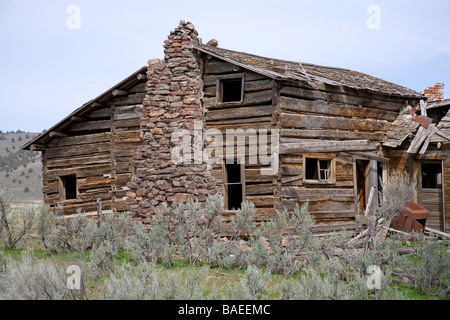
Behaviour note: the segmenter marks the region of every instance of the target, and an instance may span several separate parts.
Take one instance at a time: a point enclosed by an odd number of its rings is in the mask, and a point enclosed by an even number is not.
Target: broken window
[[[441,163],[422,163],[421,168],[422,166],[422,188],[427,188],[436,189],[441,188],[442,184],[442,167]]]
[[[218,80],[218,103],[243,102],[243,77],[234,77],[232,78],[224,78]]]
[[[334,182],[333,169],[333,159],[324,159],[320,158],[304,157],[304,176],[305,180],[311,181],[324,182]]]
[[[63,200],[70,200],[77,199],[77,193],[78,195],[77,186],[77,182],[76,175],[69,175],[65,176],[61,176],[60,179],[60,199]]]
[[[225,201],[226,209],[231,210],[237,210],[241,208],[241,204],[243,200],[243,176],[242,174],[243,166],[235,161],[236,162],[230,163],[225,162],[224,167],[224,171]]]

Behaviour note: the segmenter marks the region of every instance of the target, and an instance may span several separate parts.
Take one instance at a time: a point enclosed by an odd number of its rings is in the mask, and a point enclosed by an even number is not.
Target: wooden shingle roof
[[[423,98],[423,96],[415,91],[393,83],[360,72],[339,68],[315,65],[315,64],[295,62],[263,57],[243,52],[239,52],[207,45],[200,44],[194,47],[202,52],[250,70],[278,80],[293,80],[328,84],[338,86],[343,86],[355,89],[360,89],[372,92],[405,97],[418,98]]]

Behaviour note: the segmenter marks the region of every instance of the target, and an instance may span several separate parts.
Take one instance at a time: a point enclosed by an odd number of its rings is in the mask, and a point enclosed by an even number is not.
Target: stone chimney
[[[164,44],[165,57],[162,62],[158,59],[150,60],[147,73],[146,96],[143,102],[143,115],[141,119],[141,136],[144,142],[134,155],[134,159],[132,163],[135,168],[135,174],[132,181],[128,183],[127,204],[134,218],[148,224],[151,220],[151,216],[164,201],[169,204],[174,201],[184,202],[193,199],[203,203],[208,195],[216,193],[216,185],[209,166],[203,161],[194,161],[179,163],[173,160],[172,150],[177,145],[177,141],[171,141],[173,136],[174,132],[185,132],[179,139],[191,136],[190,142],[194,142],[194,137],[200,137],[200,148],[205,146],[205,127],[204,120],[205,110],[202,106],[203,89],[202,62],[193,46],[201,41],[192,23],[181,21],[179,26],[171,32]],[[195,152],[194,147],[189,146],[181,151],[190,151]]]
[[[427,97],[428,101],[429,102],[433,102],[440,101],[444,100],[444,83],[438,83],[431,87],[428,87],[423,91],[419,93]]]

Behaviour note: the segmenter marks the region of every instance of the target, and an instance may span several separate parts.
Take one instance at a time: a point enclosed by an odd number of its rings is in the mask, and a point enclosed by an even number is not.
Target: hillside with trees
[[[42,201],[42,166],[39,152],[20,150],[23,145],[39,134],[37,133],[32,133],[19,130],[4,132],[0,130],[0,190],[3,190],[12,203],[26,203]]]

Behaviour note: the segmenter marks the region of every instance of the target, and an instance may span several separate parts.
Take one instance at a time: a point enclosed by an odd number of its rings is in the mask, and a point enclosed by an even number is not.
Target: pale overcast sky
[[[149,59],[163,57],[163,43],[170,31],[177,27],[180,20],[192,21],[204,43],[213,38],[218,39],[220,47],[269,57],[345,68],[366,73],[419,91],[438,82],[446,83],[445,97],[450,99],[450,1],[442,0],[412,1],[394,0],[299,1],[249,1],[245,0],[211,1],[158,1],[130,0],[126,1],[104,0],[39,0],[0,0],[0,130],[21,130],[39,132],[52,126],[81,105],[102,93],[147,63]],[[72,6],[81,13],[78,17]]]

